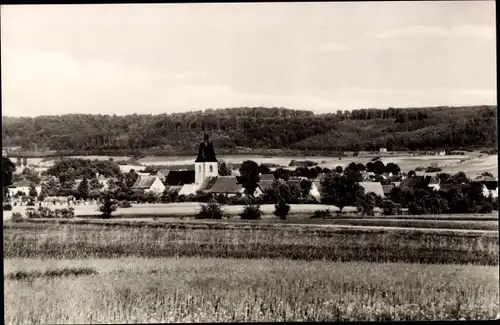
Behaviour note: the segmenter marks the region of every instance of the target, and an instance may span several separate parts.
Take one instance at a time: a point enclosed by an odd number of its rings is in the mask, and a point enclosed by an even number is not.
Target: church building
[[[195,184],[200,185],[204,182],[206,178],[211,177],[218,177],[218,163],[212,143],[208,140],[208,135],[205,134],[204,141],[200,144],[197,157],[195,161]]]

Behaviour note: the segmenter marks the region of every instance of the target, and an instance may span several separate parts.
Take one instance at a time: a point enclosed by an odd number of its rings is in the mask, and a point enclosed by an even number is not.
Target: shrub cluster
[[[332,214],[330,210],[328,209],[323,210],[319,209],[321,210],[316,210],[311,217],[312,218],[317,218],[324,219],[332,216]]]
[[[212,200],[206,204],[202,204],[199,212],[196,216],[197,219],[222,219],[223,213],[223,211],[220,204],[213,200]]]
[[[248,220],[256,220],[260,219],[263,213],[260,209],[260,205],[254,204],[249,204],[245,206],[243,210],[240,214],[241,219]]]

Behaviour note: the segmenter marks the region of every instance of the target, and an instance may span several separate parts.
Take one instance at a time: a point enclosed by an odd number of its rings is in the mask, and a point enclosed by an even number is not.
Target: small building
[[[387,148],[380,148],[380,150],[379,151],[384,153],[387,152]]]
[[[29,181],[23,180],[8,186],[9,191],[9,195],[13,196],[14,195],[20,192],[26,194],[24,195],[29,196],[29,192],[30,190],[31,184]],[[35,189],[37,193],[37,196],[40,195],[42,189],[41,185],[35,185]]]
[[[145,193],[151,192],[155,193],[160,194],[164,191],[166,187],[160,179],[159,177],[155,176],[139,176],[134,184],[131,189],[134,190],[144,190]]]

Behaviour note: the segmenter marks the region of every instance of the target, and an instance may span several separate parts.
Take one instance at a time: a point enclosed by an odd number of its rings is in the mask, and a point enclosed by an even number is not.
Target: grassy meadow
[[[356,321],[490,319],[497,317],[499,307],[498,266],[456,265],[426,265],[422,264],[308,261],[272,259],[168,258],[145,258],[131,257],[110,259],[49,260],[9,259],[5,261],[5,320],[7,324],[108,323],[193,322],[279,321]],[[41,271],[55,268],[73,268],[75,275],[63,276],[59,274],[41,276]],[[32,274],[31,278],[9,279],[9,275],[22,272]],[[93,275],[77,274],[79,269],[92,270]]]
[[[236,219],[197,220],[192,217],[179,218],[126,215],[109,220],[86,218],[62,219],[31,219],[16,223],[4,219],[4,317],[6,324],[131,323],[177,322],[328,321],[481,320],[499,318],[499,240],[497,215],[384,216],[367,218],[349,217],[326,219],[310,219],[310,214],[296,213],[283,222],[269,216],[255,222]]]

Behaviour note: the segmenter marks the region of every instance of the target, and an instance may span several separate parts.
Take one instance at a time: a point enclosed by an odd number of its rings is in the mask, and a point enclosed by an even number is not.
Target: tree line
[[[462,148],[482,146],[494,146],[496,142],[496,107],[490,106],[457,107],[365,109],[317,115],[312,112],[279,108],[252,107],[198,111],[184,113],[153,115],[131,115],[121,116],[72,114],[59,116],[41,116],[33,118],[3,117],[2,137],[4,146],[22,145],[23,150],[52,150],[77,153],[98,152],[102,154],[118,152],[131,154],[151,150],[162,151],[173,154],[181,152],[195,153],[203,132],[208,132],[217,149],[229,150],[241,147],[256,149],[295,149],[305,151],[329,150],[344,151],[378,150],[381,146],[393,150],[407,150],[443,148]]]

